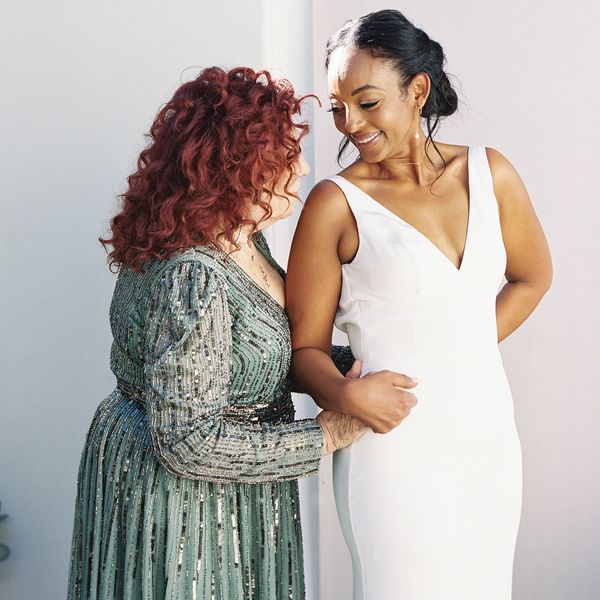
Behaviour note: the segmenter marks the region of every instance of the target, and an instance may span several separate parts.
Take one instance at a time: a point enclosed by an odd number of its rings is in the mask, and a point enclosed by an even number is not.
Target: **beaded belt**
[[[145,407],[145,401],[146,395],[144,390],[130,383],[123,380],[124,379],[117,378],[117,388],[124,396],[138,404]]]
[[[281,394],[270,402],[259,402],[247,405],[230,405],[222,414],[225,419],[248,423],[286,423],[294,420],[295,412],[290,393],[286,392]],[[147,395],[143,389],[121,379],[117,377],[117,388],[124,396],[142,407],[146,407],[146,399]]]

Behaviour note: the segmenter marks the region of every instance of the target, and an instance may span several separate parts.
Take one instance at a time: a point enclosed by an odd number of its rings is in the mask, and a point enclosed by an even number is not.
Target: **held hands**
[[[364,377],[360,378],[360,370],[357,366],[356,361],[347,375],[348,381],[348,397],[352,414],[369,427],[376,433],[387,433],[400,424],[402,420],[408,416],[411,409],[417,404],[417,398],[410,390],[417,386],[417,381],[405,375],[387,370],[367,373]]]
[[[323,410],[316,418],[323,430],[324,435],[323,456],[345,447],[357,440],[369,428],[376,433],[387,433],[400,424],[408,415],[417,402],[417,397],[410,391],[419,383],[406,375],[386,370],[368,373],[361,379],[362,362],[356,360],[346,375],[348,383],[348,406],[352,411],[352,415]]]
[[[317,415],[316,419],[322,427],[324,436],[323,455],[326,455],[343,448],[349,445],[358,439],[367,429],[364,423],[352,416],[324,410]],[[351,368],[346,374],[346,378],[351,379],[359,379],[362,369],[362,362],[356,359]]]

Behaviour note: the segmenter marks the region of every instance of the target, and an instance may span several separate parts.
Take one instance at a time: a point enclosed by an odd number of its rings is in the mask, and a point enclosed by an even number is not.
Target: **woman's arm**
[[[231,321],[225,287],[217,275],[200,261],[182,261],[166,269],[153,286],[149,320],[144,335],[144,348],[147,402],[150,432],[154,450],[159,460],[167,470],[184,477],[211,481],[256,483],[287,480],[317,473],[324,442],[322,427],[312,418],[283,424],[251,423],[228,417],[232,355]]]
[[[511,163],[499,152],[491,148],[486,148],[487,154],[492,174],[495,195],[498,201],[503,239],[507,255],[507,262],[505,276],[507,280],[497,297],[496,307],[498,338],[499,343],[517,329],[531,314],[551,285],[552,277],[552,264],[547,242],[523,182]]]
[[[402,388],[412,388],[416,384],[404,375],[387,371],[368,374],[360,379],[345,378],[336,367],[330,355],[333,325],[341,288],[341,265],[351,260],[355,254],[359,243],[354,218],[342,192],[332,181],[322,181],[312,190],[302,212],[292,244],[286,280],[286,302],[292,334],[292,374],[299,388],[305,390],[323,408],[357,417],[377,432],[386,432],[396,426],[407,414],[416,401],[414,395]]]

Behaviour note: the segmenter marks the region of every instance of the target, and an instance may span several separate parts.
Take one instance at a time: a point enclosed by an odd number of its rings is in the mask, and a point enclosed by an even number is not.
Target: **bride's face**
[[[419,91],[412,88],[419,83],[419,76],[415,77],[406,90],[402,88],[399,73],[390,61],[373,57],[368,50],[340,47],[331,56],[328,71],[328,92],[335,126],[359,151],[362,159],[369,163],[379,162],[395,155],[404,153],[414,144],[415,134],[419,125],[418,110],[415,101]]]

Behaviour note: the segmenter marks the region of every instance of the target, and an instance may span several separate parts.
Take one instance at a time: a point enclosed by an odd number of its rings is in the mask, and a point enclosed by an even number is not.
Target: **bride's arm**
[[[523,182],[511,163],[498,151],[488,148],[487,153],[493,180],[494,190],[499,206],[502,234],[507,256],[505,276],[507,281],[496,298],[496,317],[499,342],[516,330],[531,314],[551,285],[552,277],[552,264],[547,242]]]
[[[337,369],[330,355],[333,325],[341,288],[341,265],[353,258],[358,247],[358,235],[353,215],[340,189],[331,181],[323,181],[314,188],[306,202],[297,227],[291,249],[286,280],[286,303],[292,335],[292,375],[298,387],[311,395],[319,406],[328,410],[345,413],[359,418],[377,432],[388,431],[397,425],[408,413],[415,401],[414,395],[402,388],[411,388],[416,384],[402,374],[385,371],[369,374],[359,379],[347,378]]]

